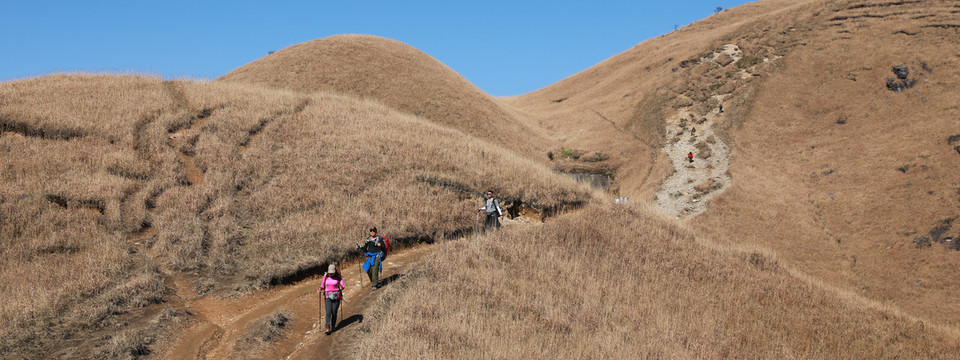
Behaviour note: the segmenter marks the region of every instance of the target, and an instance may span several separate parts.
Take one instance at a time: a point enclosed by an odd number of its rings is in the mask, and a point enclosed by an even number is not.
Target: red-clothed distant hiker
[[[693,156],[692,152],[688,152],[687,158],[688,157],[690,163],[693,163],[693,159],[694,155]]]

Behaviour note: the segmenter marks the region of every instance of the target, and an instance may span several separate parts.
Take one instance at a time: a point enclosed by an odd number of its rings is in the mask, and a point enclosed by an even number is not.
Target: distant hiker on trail
[[[342,275],[337,268],[335,264],[330,264],[327,273],[323,276],[319,293],[323,299],[325,311],[325,330],[326,335],[330,335],[336,328],[337,317],[341,301],[343,297],[342,292],[345,287]]]
[[[723,108],[723,104],[722,103],[719,105],[719,109],[718,113],[722,113],[724,112]]]
[[[498,230],[501,226],[500,221],[503,217],[503,211],[499,204],[498,200],[494,198],[493,192],[488,190],[486,193],[487,198],[484,207],[479,208],[478,212],[484,212],[485,210],[486,215],[484,223],[484,231],[496,228]]]
[[[687,156],[689,160],[690,163],[693,163],[694,154],[693,156],[692,152],[688,152]]]
[[[386,238],[377,235],[377,227],[370,228],[370,236],[366,238],[363,245],[357,244],[357,248],[364,252],[367,259],[362,265],[363,270],[367,273],[371,283],[371,289],[376,290],[379,286],[379,276],[382,271],[382,260],[386,252],[388,247]]]

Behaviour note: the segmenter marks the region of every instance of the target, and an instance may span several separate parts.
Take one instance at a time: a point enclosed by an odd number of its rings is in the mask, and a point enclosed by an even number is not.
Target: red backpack
[[[384,248],[385,250],[383,255],[383,259],[385,259],[390,249],[390,239],[385,236],[381,235],[384,241]]]

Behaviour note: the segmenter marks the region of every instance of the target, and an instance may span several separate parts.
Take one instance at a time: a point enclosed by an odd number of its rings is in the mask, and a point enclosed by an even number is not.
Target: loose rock
[[[903,80],[907,79],[909,75],[909,72],[908,68],[904,65],[897,65],[892,68],[892,70],[897,77],[902,80]]]
[[[904,91],[906,87],[905,86],[902,81],[897,81],[897,79],[892,78],[888,78],[886,82],[886,87],[890,90],[896,92],[900,92]]]

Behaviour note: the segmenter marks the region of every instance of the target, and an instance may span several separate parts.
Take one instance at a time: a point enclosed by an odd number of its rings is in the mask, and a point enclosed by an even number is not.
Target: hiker
[[[692,152],[688,152],[687,156],[689,160],[690,163],[693,163],[694,154],[693,156]]]
[[[326,335],[330,335],[336,328],[337,316],[341,301],[343,297],[342,292],[345,287],[342,275],[335,264],[330,264],[327,273],[323,276],[320,289],[319,290],[320,294],[324,300],[324,306],[326,314],[325,319],[325,331]]]
[[[723,104],[722,103],[719,105],[719,109],[718,113],[722,113],[724,112],[723,108]]]
[[[500,221],[503,217],[503,212],[497,199],[495,199],[492,191],[488,190],[486,193],[487,198],[484,207],[479,208],[478,212],[484,212],[485,210],[486,215],[484,223],[484,231],[495,228],[498,229],[501,227]]]
[[[366,238],[363,245],[357,244],[357,248],[363,252],[367,259],[362,266],[363,270],[368,274],[371,284],[372,290],[376,290],[379,286],[379,276],[382,271],[382,260],[387,249],[386,241],[384,237],[377,235],[377,227],[370,228],[370,236]]]

